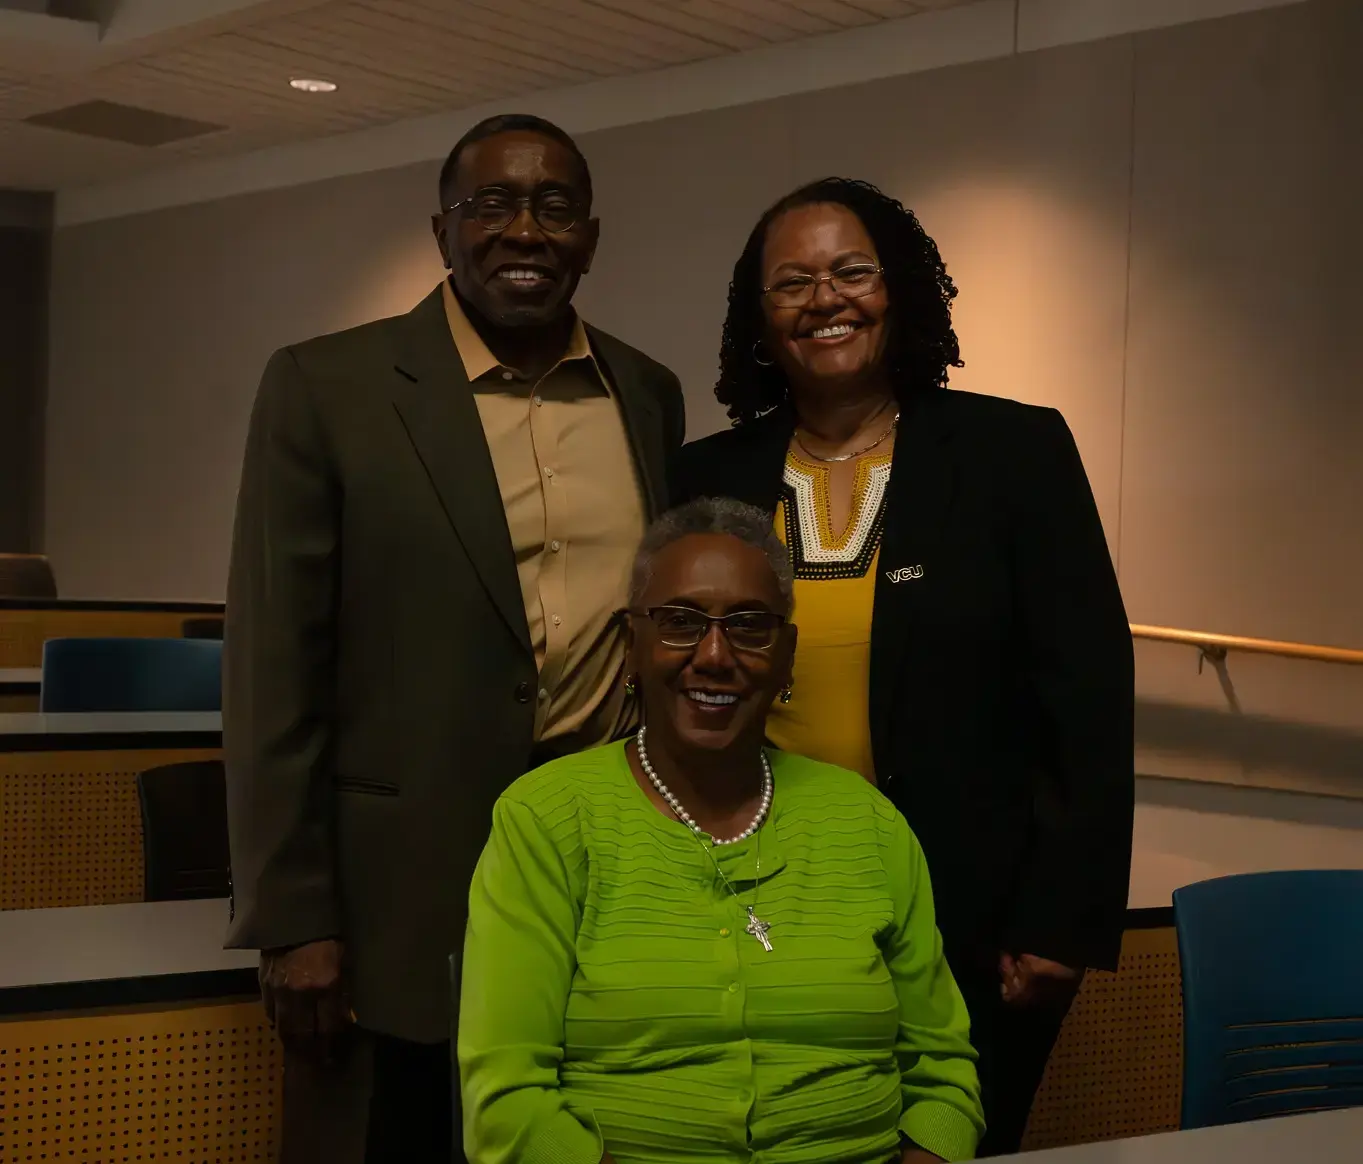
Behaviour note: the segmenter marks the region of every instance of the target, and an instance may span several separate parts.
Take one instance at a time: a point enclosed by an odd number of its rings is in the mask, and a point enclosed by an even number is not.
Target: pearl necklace
[[[774,784],[770,764],[764,751],[760,754],[763,773],[763,785],[761,801],[757,812],[750,824],[738,835],[728,839],[718,839],[704,832],[658,776],[649,761],[645,744],[646,727],[641,726],[636,735],[637,752],[641,768],[655,789],[679,820],[702,839],[708,836],[713,845],[724,845],[737,843],[746,839],[758,831],[768,815],[772,801]]]

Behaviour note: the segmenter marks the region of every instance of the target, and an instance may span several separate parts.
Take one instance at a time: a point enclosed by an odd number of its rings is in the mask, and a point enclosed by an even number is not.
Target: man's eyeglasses
[[[626,613],[650,619],[661,642],[668,647],[693,648],[700,645],[714,623],[719,625],[731,648],[740,651],[764,651],[772,647],[786,621],[784,617],[773,612],[760,610],[738,611],[720,616],[711,616],[690,607],[664,605],[641,610],[632,608]]]
[[[785,308],[803,307],[812,301],[819,284],[828,282],[837,294],[849,299],[863,297],[875,291],[880,285],[883,272],[881,267],[868,263],[844,266],[826,275],[792,274],[763,289],[763,293],[768,296],[776,307]]]
[[[457,201],[444,208],[443,213],[459,213],[489,232],[498,233],[510,227],[522,209],[528,207],[533,218],[542,229],[550,233],[565,233],[579,222],[582,215],[582,206],[567,194],[557,191],[549,191],[530,196],[516,197],[500,191],[489,191]]]

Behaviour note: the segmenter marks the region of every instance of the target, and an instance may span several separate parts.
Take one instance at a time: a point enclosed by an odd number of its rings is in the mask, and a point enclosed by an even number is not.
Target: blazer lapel
[[[958,491],[958,467],[951,451],[953,433],[943,406],[946,389],[926,390],[901,412],[886,503],[885,524],[877,566],[873,604],[870,669],[871,720],[877,768],[886,768],[888,729],[896,675],[902,667],[903,638],[918,615],[929,608],[934,589],[950,583],[935,572],[935,560],[943,544],[944,530]]]
[[[637,357],[624,344],[588,325],[584,324],[594,355],[616,394],[644,493],[649,521],[658,516],[667,506],[667,458],[660,403],[646,385]]]
[[[786,457],[795,429],[795,416],[789,409],[782,407],[768,414],[755,423],[752,436],[753,442],[749,452],[734,468],[746,478],[750,472],[752,477],[738,483],[745,491],[743,499],[767,512],[774,514],[783,488]]]
[[[886,527],[882,542],[879,583],[887,581],[886,571],[922,566],[926,574],[928,563],[923,561],[938,538],[957,490],[956,465],[949,452],[952,435],[941,401],[946,390],[928,390],[902,410],[896,435],[886,509]]]
[[[702,496],[725,496],[751,505],[773,515],[783,488],[785,459],[795,426],[794,415],[789,409],[779,408],[734,431],[725,440],[722,455],[708,456],[700,469],[701,481],[684,481],[684,500]]]
[[[493,463],[471,387],[450,333],[440,287],[399,322],[401,334],[393,393],[393,403],[448,517],[494,605],[527,651],[532,650],[512,544]]]

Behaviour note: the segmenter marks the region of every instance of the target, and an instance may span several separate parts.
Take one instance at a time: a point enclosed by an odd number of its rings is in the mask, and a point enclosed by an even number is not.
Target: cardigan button
[[[514,691],[514,697],[518,703],[525,704],[530,703],[532,696],[532,689],[530,684],[526,682],[521,682],[516,687]]]

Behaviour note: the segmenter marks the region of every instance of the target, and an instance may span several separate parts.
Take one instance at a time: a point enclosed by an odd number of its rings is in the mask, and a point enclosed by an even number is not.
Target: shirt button
[[[728,937],[731,932],[728,927],[724,927],[719,930],[720,937]]]
[[[558,626],[562,625],[562,620],[561,616],[555,615],[552,618],[553,625]]]
[[[541,407],[543,402],[542,398],[538,395],[533,396],[533,402],[536,407]]]
[[[544,701],[549,698],[549,693],[547,689],[541,688],[538,692],[538,696],[539,700]]]
[[[732,994],[737,993],[739,989],[738,983],[730,983],[728,988],[728,992]]]
[[[552,540],[550,543],[550,548],[552,552],[556,553],[561,550],[561,543],[557,540]]]

